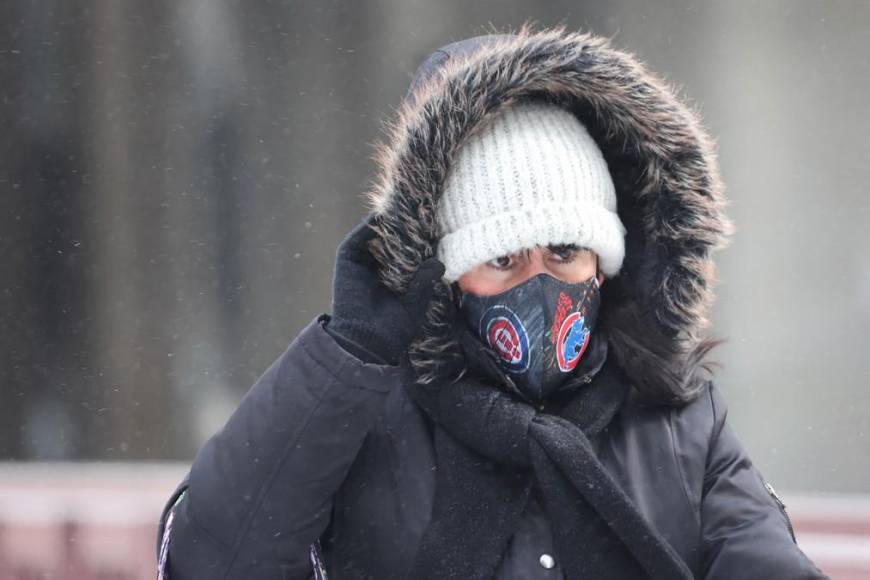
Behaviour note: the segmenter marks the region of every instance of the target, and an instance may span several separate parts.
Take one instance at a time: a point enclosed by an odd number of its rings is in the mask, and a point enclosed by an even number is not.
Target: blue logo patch
[[[587,347],[591,332],[585,327],[585,318],[577,312],[573,312],[564,320],[560,328],[556,343],[556,352],[559,369],[563,372],[569,372],[576,367]]]

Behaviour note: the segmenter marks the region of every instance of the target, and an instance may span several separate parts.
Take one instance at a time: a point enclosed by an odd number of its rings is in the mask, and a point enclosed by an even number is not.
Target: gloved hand
[[[365,220],[354,228],[338,247],[334,275],[332,317],[325,328],[337,339],[341,346],[365,362],[396,365],[420,331],[425,320],[425,313],[434,295],[436,284],[440,283],[446,267],[436,258],[430,258],[421,264],[404,294],[398,295],[383,285],[378,276],[378,266],[367,245],[376,235],[370,226],[375,214],[370,214]]]

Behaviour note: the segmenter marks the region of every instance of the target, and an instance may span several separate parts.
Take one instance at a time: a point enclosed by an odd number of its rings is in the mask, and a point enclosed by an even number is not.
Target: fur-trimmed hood
[[[694,111],[679,100],[673,89],[646,69],[633,55],[611,47],[607,39],[588,33],[570,32],[561,27],[535,31],[526,24],[517,33],[486,35],[447,45],[434,51],[418,68],[406,97],[377,152],[378,175],[370,195],[377,216],[372,251],[379,263],[383,283],[401,293],[422,261],[435,255],[439,235],[435,207],[452,160],[464,141],[503,106],[525,99],[544,99],[567,108],[579,117],[603,151],[617,191],[617,210],[626,229],[626,256],[619,274],[602,285],[603,301],[599,328],[606,333],[613,354],[638,390],[661,402],[676,403],[690,400],[701,385],[704,354],[715,344],[702,338],[714,296],[715,267],[710,254],[725,245],[732,226],[724,213],[725,201],[713,144]],[[412,359],[423,381],[438,379],[441,358],[461,355],[450,333],[449,293],[445,287],[429,310],[425,335],[412,348]]]

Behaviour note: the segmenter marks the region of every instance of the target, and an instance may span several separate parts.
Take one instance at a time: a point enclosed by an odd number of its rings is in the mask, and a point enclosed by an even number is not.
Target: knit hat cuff
[[[568,205],[558,204],[538,204],[531,208],[499,213],[489,218],[464,226],[455,232],[442,236],[438,248],[438,257],[445,265],[444,281],[454,282],[464,273],[487,261],[538,245],[563,244],[574,244],[591,249],[598,255],[600,270],[608,277],[615,276],[621,267],[624,256],[624,236],[626,231],[617,214],[595,203],[574,203]]]

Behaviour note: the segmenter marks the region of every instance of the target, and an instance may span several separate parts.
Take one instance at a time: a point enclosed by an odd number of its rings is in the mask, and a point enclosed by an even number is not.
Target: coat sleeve
[[[708,580],[755,579],[787,578],[791,580],[828,579],[798,547],[787,514],[757,469],[726,419],[727,409],[725,401],[720,392],[711,384],[708,394],[713,411],[713,427],[707,459],[701,506],[702,536],[704,547],[704,578]]]
[[[169,580],[234,579],[292,580],[313,577],[309,550],[329,524],[333,497],[350,468],[392,385],[398,381],[398,368],[363,363],[339,347],[322,325],[329,318],[322,316],[308,325],[251,388],[222,429],[209,439],[197,453],[188,475],[171,497],[161,517],[157,557],[164,560],[160,574]]]

